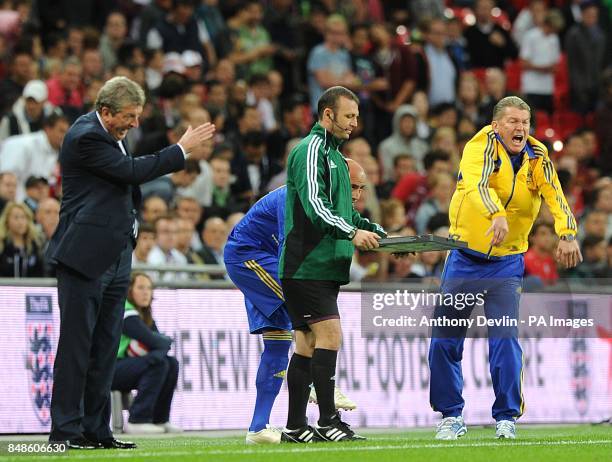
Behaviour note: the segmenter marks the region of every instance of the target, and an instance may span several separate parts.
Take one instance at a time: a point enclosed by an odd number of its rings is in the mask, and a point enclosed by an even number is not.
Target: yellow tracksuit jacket
[[[577,231],[576,221],[566,201],[555,170],[545,146],[534,138],[529,136],[522,164],[515,176],[511,160],[501,141],[497,139],[491,126],[486,126],[475,135],[465,146],[460,164],[457,186],[452,198],[449,211],[451,237],[468,242],[469,249],[491,256],[498,257],[526,252],[528,248],[528,237],[533,224],[538,215],[542,196],[555,219],[555,231],[559,236],[567,234],[575,235]],[[484,235],[491,225],[492,218],[506,215],[509,231],[502,243],[494,247],[489,246],[492,235]]]

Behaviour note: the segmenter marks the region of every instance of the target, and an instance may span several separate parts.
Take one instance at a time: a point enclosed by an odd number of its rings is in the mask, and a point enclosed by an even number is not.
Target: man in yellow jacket
[[[457,187],[452,199],[449,212],[451,237],[468,242],[468,249],[451,251],[447,259],[440,288],[444,294],[480,294],[484,303],[484,312],[488,319],[517,319],[524,266],[523,254],[528,250],[528,236],[539,211],[543,197],[555,220],[555,230],[560,239],[555,256],[565,268],[575,267],[582,259],[575,237],[577,230],[576,221],[566,201],[555,170],[544,145],[529,135],[531,113],[528,105],[518,97],[510,96],[499,101],[494,109],[492,123],[478,132],[465,146],[459,168]],[[462,396],[463,380],[461,364],[466,328],[433,328],[429,354],[430,376],[430,401],[434,410],[442,413],[443,419],[438,425],[436,439],[456,439],[468,432],[462,417],[464,402]],[[518,341],[518,327],[489,327],[489,361],[495,396],[492,413],[496,421],[496,438],[515,438],[515,420],[522,415],[524,408],[522,389],[522,351]],[[467,309],[436,307],[434,318],[469,318],[473,306]]]

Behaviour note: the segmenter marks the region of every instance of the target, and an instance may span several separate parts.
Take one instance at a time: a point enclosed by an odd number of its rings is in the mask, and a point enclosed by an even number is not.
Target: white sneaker
[[[257,432],[253,432],[249,431],[246,436],[246,444],[279,444],[281,441],[281,431],[273,427],[268,426],[268,427],[261,430]]]
[[[336,386],[334,390],[334,394],[335,406],[336,410],[355,410],[357,407],[356,403],[349,398]],[[316,392],[314,386],[311,386],[311,389],[309,399],[309,403],[318,404]]]
[[[496,423],[496,439],[516,439],[516,423],[512,420],[501,420]]]
[[[448,417],[443,419],[437,426],[437,430],[435,438],[439,440],[455,440],[467,433],[467,428],[465,424],[462,415],[458,417]]]
[[[131,434],[158,434],[165,433],[165,429],[159,426],[152,423],[130,423],[128,422],[124,429],[124,433]]]
[[[183,431],[181,428],[168,422],[164,422],[166,423],[155,424],[159,427],[163,429],[165,433],[182,433]]]

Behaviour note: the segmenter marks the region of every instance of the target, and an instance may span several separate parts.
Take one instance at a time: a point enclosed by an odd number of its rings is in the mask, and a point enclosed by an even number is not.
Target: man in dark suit
[[[144,92],[136,83],[124,77],[115,77],[104,84],[97,97],[94,111],[79,118],[66,133],[59,157],[62,172],[63,194],[58,227],[49,244],[46,257],[56,266],[61,321],[59,342],[54,367],[54,383],[51,407],[52,425],[49,441],[67,441],[68,447],[84,449],[101,448],[133,448],[135,444],[116,440],[109,429],[110,410],[109,399],[131,268],[131,255],[137,230],[136,212],[139,208],[141,197],[139,185],[165,174],[183,169],[186,155],[201,149],[204,142],[212,137],[214,126],[206,123],[194,129],[190,127],[177,143],[152,155],[132,158],[124,141],[129,129],[137,127],[145,100]]]

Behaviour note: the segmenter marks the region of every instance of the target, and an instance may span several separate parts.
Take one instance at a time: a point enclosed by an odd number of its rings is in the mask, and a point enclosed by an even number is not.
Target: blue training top
[[[286,186],[282,186],[269,193],[254,204],[243,218],[238,222],[229,235],[224,252],[224,259],[226,263],[241,262],[254,258],[259,254],[264,253],[279,256],[284,239],[284,216],[286,193]]]

